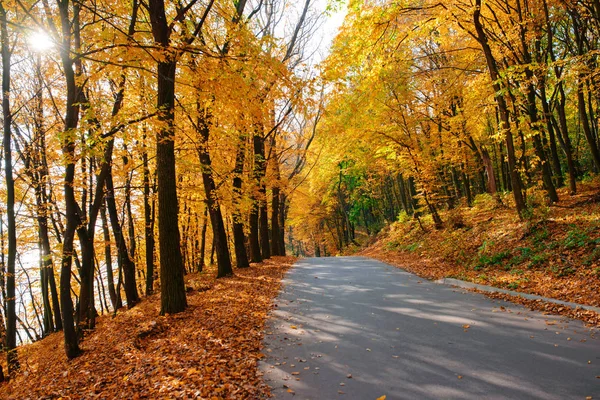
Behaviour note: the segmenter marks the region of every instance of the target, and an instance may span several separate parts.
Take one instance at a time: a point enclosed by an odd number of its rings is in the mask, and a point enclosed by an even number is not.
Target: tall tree
[[[13,175],[13,166],[11,145],[12,141],[11,129],[12,125],[12,112],[10,103],[11,85],[11,45],[9,39],[7,12],[4,7],[4,2],[0,2],[0,32],[2,67],[2,99],[3,133],[4,161],[5,173],[6,195],[8,247],[8,254],[6,268],[6,332],[6,344],[8,372],[10,376],[19,368],[19,364],[16,346],[16,313],[15,268],[17,249],[15,207],[15,185]]]
[[[198,1],[192,0],[187,4],[177,7],[177,14],[172,23],[167,22],[164,0],[149,0],[148,7],[153,36],[155,41],[160,48],[163,56],[157,63],[157,99],[158,119],[161,123],[157,133],[156,157],[158,206],[160,263],[161,297],[161,314],[181,312],[187,307],[183,277],[184,269],[180,246],[180,236],[178,222],[178,213],[175,162],[175,134],[174,130],[175,82],[177,65],[179,54],[171,45],[171,37],[175,24],[185,19],[186,14]],[[213,4],[211,0],[199,22],[195,24],[192,34],[187,41],[189,45],[199,33]]]

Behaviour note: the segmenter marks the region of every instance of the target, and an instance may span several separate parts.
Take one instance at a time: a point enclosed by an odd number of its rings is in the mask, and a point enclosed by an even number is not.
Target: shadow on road
[[[527,310],[517,305],[491,300],[481,295],[432,283],[383,263],[362,257],[302,259],[286,276],[284,289],[277,300],[277,308],[268,324],[264,351],[267,356],[261,367],[277,398],[322,399],[375,399],[383,395],[389,399],[574,399],[600,395],[600,341],[593,337],[593,332],[578,322]]]

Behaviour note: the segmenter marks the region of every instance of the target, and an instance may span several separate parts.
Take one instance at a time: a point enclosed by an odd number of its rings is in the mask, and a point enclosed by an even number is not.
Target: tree
[[[12,136],[11,132],[12,124],[12,112],[10,103],[11,83],[11,47],[9,36],[7,13],[4,7],[4,3],[0,1],[0,32],[2,67],[2,104],[3,126],[3,141],[5,176],[6,192],[8,247],[8,256],[6,268],[6,328],[5,345],[7,356],[8,374],[13,375],[19,368],[19,364],[16,346],[16,317],[15,268],[17,249],[15,210],[15,187],[13,175],[12,146]]]

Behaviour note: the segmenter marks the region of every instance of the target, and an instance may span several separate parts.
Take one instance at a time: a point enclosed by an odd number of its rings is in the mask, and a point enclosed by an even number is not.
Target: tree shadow
[[[292,398],[292,390],[299,399],[328,399],[343,396],[347,399],[375,399],[384,394],[390,399],[494,399],[498,398],[543,399],[583,398],[600,394],[600,341],[580,322],[534,312],[513,304],[489,299],[481,295],[433,283],[388,265],[363,257],[308,258],[301,261],[285,277],[284,286],[268,325],[265,341],[267,358],[261,367],[277,398]]]

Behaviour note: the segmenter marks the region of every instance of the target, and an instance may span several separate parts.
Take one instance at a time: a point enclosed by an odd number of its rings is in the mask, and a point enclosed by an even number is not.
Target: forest
[[[160,316],[182,313],[188,306],[191,279],[209,274],[219,282],[269,262],[286,255],[319,257],[344,254],[378,243],[387,250],[402,250],[416,260],[421,235],[445,242],[470,237],[464,230],[484,225],[501,213],[505,219],[493,229],[524,229],[519,239],[536,237],[539,255],[521,249],[515,265],[540,256],[554,233],[555,211],[570,209],[560,249],[578,254],[576,262],[587,267],[582,279],[600,279],[600,226],[598,222],[600,155],[600,3],[595,0],[405,0],[293,1],[279,0],[0,0],[3,129],[0,234],[1,335],[6,358],[3,378],[19,374],[19,346],[60,332],[66,359],[77,360],[102,315],[114,317],[154,296]],[[518,254],[497,238],[492,245],[474,232],[476,264],[470,271],[457,270],[465,279]],[[346,16],[324,59],[314,62],[321,26],[342,9]],[[563,277],[576,273],[563,263],[547,274]],[[466,255],[454,247],[452,263],[467,264]]]

